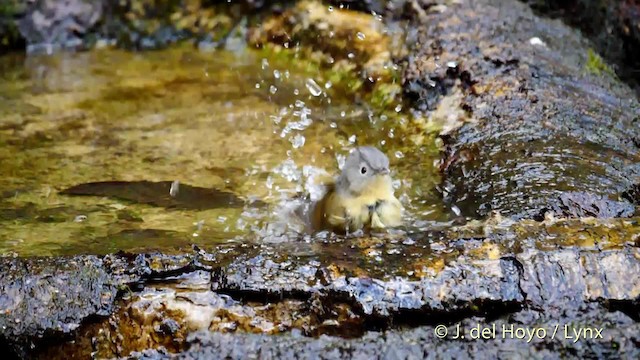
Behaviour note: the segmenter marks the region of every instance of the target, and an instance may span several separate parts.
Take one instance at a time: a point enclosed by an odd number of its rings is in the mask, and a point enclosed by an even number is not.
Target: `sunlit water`
[[[85,53],[23,58],[18,56],[0,58],[0,169],[0,252],[4,254],[43,255],[186,249],[193,244],[206,248],[223,242],[253,241],[284,242],[300,238],[303,227],[290,211],[307,197],[319,197],[317,181],[335,176],[340,162],[355,145],[376,145],[389,156],[399,197],[407,209],[407,225],[428,226],[450,219],[437,193],[436,147],[432,140],[421,146],[409,146],[396,126],[407,119],[403,113],[382,115],[366,104],[355,105],[350,99],[339,98],[320,73],[286,67],[287,62],[270,57],[268,53],[199,52],[188,48],[155,52],[135,53],[107,50]],[[229,207],[218,204],[195,209],[157,206],[106,196],[68,196],[58,193],[67,188],[92,181],[154,181],[179,182],[180,186],[228,191],[245,200],[260,200],[267,204]],[[169,186],[159,196],[169,196]]]

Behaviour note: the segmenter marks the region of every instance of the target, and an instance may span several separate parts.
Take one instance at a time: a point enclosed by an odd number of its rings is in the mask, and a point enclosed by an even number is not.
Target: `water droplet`
[[[278,90],[276,86],[272,85],[271,85],[269,89],[269,90],[271,94],[275,94],[277,91]]]
[[[415,243],[415,241],[414,240],[410,238],[406,238],[402,243],[402,244],[407,245],[414,245]]]
[[[256,89],[260,89],[260,87],[261,87],[259,83],[256,83],[255,86]]]
[[[461,210],[455,205],[454,204],[451,208],[452,212],[453,211],[456,216],[460,216],[461,214]]]
[[[79,215],[74,218],[74,222],[83,222],[87,220],[89,218],[85,215]]]
[[[400,151],[396,151],[395,153],[395,157],[399,159],[404,157],[404,154]]]
[[[347,57],[350,59],[351,59],[355,58],[355,54],[352,53],[348,53]]]
[[[331,122],[330,125],[330,127],[335,129],[336,127],[337,129],[337,123],[333,122]]]
[[[274,169],[274,173],[276,173],[280,175],[290,182],[294,182],[300,180],[302,174],[298,169],[294,161],[290,159],[284,161]]]
[[[317,97],[318,96],[322,93],[322,89],[321,88],[313,79],[309,78],[308,77],[305,84],[307,88],[312,95]]]
[[[301,108],[305,106],[305,103],[304,102],[300,100],[296,100],[295,102],[295,106],[299,108]]]
[[[246,226],[246,221],[245,223],[244,219],[241,218],[237,220],[236,225],[236,229],[240,230],[244,230]]]
[[[398,114],[402,109],[402,105],[398,104],[395,108],[395,110]]]
[[[293,93],[295,94],[293,95],[297,95],[295,96],[299,95],[299,90],[298,89],[294,89]]]
[[[176,197],[179,191],[179,181],[177,180],[172,182],[169,193],[171,197]]]
[[[279,116],[271,115],[270,117],[272,121],[276,124],[279,124],[281,122],[282,118],[283,117]]]
[[[274,70],[273,73],[273,74],[276,79],[280,79],[281,75],[281,74],[278,70]]]
[[[529,39],[529,41],[530,45],[539,46],[546,46],[546,43],[538,37],[533,37]]]
[[[269,64],[267,59],[265,58],[263,58],[261,64],[262,70],[264,70],[269,67]]]
[[[204,220],[200,220],[197,222],[193,224],[196,226],[198,232],[202,230],[204,224]]]
[[[340,115],[342,116],[340,117],[345,117],[346,116],[346,112],[345,111],[341,111]]]
[[[388,133],[388,137],[390,138],[394,138],[394,129],[390,129]]]
[[[217,221],[220,223],[225,223],[227,221],[227,217],[223,216],[218,216]]]
[[[355,143],[357,138],[356,135],[351,135],[353,136],[350,136],[348,140],[349,140],[350,143]]]
[[[300,134],[296,134],[293,138],[289,139],[292,144],[295,149],[302,147],[305,143],[305,137]]]
[[[382,121],[386,121],[388,119],[387,115],[384,115],[384,114],[380,116],[380,120]]]
[[[332,85],[331,81],[327,81],[325,84],[325,89],[329,89],[333,86]]]
[[[364,33],[360,32],[357,33],[357,38],[360,40],[364,40],[366,36],[365,35]]]
[[[336,158],[338,165],[339,170],[342,170],[343,166],[344,167],[346,160],[346,156],[339,154],[336,157]]]
[[[333,6],[329,6],[328,9],[329,12],[333,12],[334,9]]]

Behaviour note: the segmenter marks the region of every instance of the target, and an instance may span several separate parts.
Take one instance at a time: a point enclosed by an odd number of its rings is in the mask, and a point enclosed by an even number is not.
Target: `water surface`
[[[357,103],[329,83],[322,74],[265,52],[201,52],[187,47],[167,50],[142,53],[109,50],[26,57],[15,55],[0,58],[1,77],[0,86],[0,253],[26,256],[161,250],[178,251],[196,244],[204,248],[227,242],[296,241],[302,229],[299,221],[291,218],[290,210],[299,202],[292,199],[318,194],[314,183],[335,175],[346,154],[357,144],[378,146],[390,157],[398,194],[407,209],[407,224],[424,226],[449,219],[449,212],[443,207],[435,185],[439,182],[435,165],[438,155],[434,140],[420,145],[409,144],[401,129],[411,120],[403,112],[383,114],[365,103]],[[92,186],[98,196],[66,196],[59,192],[83,183],[111,182]],[[182,204],[166,203],[172,182],[179,182],[178,194],[190,194]],[[210,191],[225,192],[246,205],[231,205],[210,195]],[[196,207],[187,205],[199,198]]]

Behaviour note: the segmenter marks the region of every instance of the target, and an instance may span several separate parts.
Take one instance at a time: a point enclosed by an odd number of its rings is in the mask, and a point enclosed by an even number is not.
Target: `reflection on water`
[[[22,59],[18,56],[0,58],[1,77],[0,86],[0,191],[0,252],[36,255],[179,249],[195,244],[205,247],[228,241],[284,241],[297,238],[302,225],[290,216],[295,204],[309,192],[315,197],[313,182],[336,173],[339,161],[357,144],[374,144],[390,156],[399,196],[408,211],[408,223],[427,224],[448,219],[435,190],[437,179],[434,164],[437,154],[434,142],[418,148],[407,143],[397,125],[407,121],[402,115],[377,114],[366,104],[357,105],[350,99],[339,98],[337,90],[318,73],[308,73],[266,53],[201,53],[188,48],[138,54],[109,50]],[[166,184],[168,197],[171,183],[177,181],[183,189],[209,189],[229,193],[243,201],[260,199],[266,206],[160,206],[152,201],[138,201],[136,196],[113,196],[105,188],[90,196],[62,195],[61,191],[80,184],[98,182],[143,182]],[[132,186],[127,191],[143,191]]]

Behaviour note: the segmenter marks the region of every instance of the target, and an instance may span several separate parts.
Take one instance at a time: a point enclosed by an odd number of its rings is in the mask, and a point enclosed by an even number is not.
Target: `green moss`
[[[380,109],[389,109],[395,106],[399,102],[401,98],[402,88],[399,84],[395,83],[377,83],[370,95],[370,101],[373,106]]]
[[[587,71],[592,74],[599,76],[603,73],[609,74],[614,77],[616,77],[615,73],[608,64],[606,64],[602,58],[592,49],[588,49],[588,57],[587,62],[585,66]]]
[[[259,50],[264,58],[268,59],[270,63],[278,67],[291,69],[297,72],[305,73],[314,78],[319,83],[331,83],[331,91],[333,96],[346,98],[352,100],[357,98],[367,103],[376,111],[381,113],[393,111],[396,106],[402,102],[402,89],[397,80],[400,76],[399,71],[389,70],[374,83],[366,79],[357,69],[357,65],[351,62],[342,61],[330,65],[326,62],[323,53],[307,51],[300,48],[294,49],[287,49],[280,46],[267,43]]]

